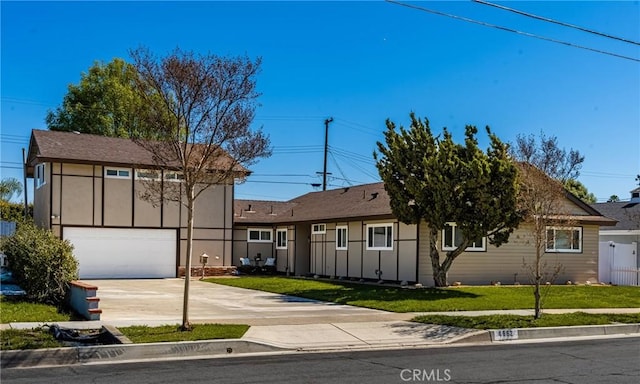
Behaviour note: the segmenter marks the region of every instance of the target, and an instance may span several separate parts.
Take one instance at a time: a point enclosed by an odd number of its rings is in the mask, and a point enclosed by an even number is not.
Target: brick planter
[[[205,277],[233,275],[236,270],[236,266],[206,266],[204,273]],[[202,266],[196,267],[191,267],[191,277],[202,277]],[[185,277],[185,267],[179,267],[178,277]]]

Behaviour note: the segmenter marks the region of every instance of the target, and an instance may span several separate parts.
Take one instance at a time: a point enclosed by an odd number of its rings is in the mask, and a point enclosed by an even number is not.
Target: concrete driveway
[[[375,321],[406,320],[411,318],[411,314],[398,314],[375,310],[321,302],[289,296],[207,283],[195,279],[190,281],[189,320],[194,323],[214,322],[219,323],[240,323],[252,325],[275,325]],[[182,323],[184,279],[170,279],[128,280],[83,280],[98,287],[97,295],[100,299],[101,317],[102,322],[118,326],[140,324],[153,325]]]

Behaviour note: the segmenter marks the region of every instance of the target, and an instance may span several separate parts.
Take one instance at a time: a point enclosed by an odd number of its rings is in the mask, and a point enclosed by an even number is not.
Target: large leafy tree
[[[516,206],[518,190],[516,166],[510,158],[507,145],[499,140],[487,127],[490,145],[486,152],[480,149],[476,138],[477,128],[473,126],[466,126],[464,144],[455,143],[450,132],[444,128],[442,135],[434,136],[427,119],[419,120],[412,112],[410,128],[397,128],[394,123],[388,120],[385,134],[386,144],[378,142],[379,154],[374,154],[380,175],[390,196],[392,211],[401,222],[408,224],[417,224],[423,221],[428,225],[431,264],[435,286],[448,286],[447,273],[456,258],[477,238],[486,237],[490,243],[499,246],[507,242],[510,235],[522,219]],[[437,238],[448,222],[455,222],[464,239],[456,249],[444,253],[444,260],[439,250]]]
[[[574,179],[569,179],[564,184],[565,188],[574,195],[582,200],[587,203],[592,204],[596,203],[597,199],[594,194],[589,192],[585,185],[579,181]]]
[[[130,137],[143,128],[146,123],[143,117],[147,109],[147,105],[136,91],[136,84],[138,80],[138,74],[134,66],[119,58],[115,58],[109,63],[96,62],[87,72],[82,74],[79,84],[72,84],[68,86],[68,91],[59,107],[54,111],[49,111],[46,117],[46,122],[50,130],[63,131],[70,131],[116,137]]]
[[[14,178],[7,178],[0,180],[0,201],[4,201],[6,202],[10,201],[13,196],[22,193],[22,183]]]
[[[154,203],[159,199],[175,201],[184,205],[187,212],[186,273],[183,304],[182,330],[191,329],[188,313],[189,291],[193,243],[194,206],[197,199],[205,190],[234,182],[234,178],[244,176],[245,166],[252,164],[259,158],[270,156],[269,139],[261,130],[252,130],[250,126],[253,120],[259,94],[256,90],[256,79],[260,66],[260,59],[253,61],[246,56],[234,57],[223,57],[211,54],[201,55],[176,49],[166,56],[158,58],[143,47],[131,52],[139,76],[136,85],[138,92],[149,107],[149,113],[145,115],[145,129],[133,138],[137,143],[152,154],[157,169],[174,171],[182,175],[182,183],[147,182],[147,194],[143,197]]]

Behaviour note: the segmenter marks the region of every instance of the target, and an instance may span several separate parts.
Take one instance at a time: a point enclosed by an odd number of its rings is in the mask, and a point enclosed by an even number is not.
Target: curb
[[[189,357],[211,355],[238,355],[248,353],[281,352],[286,350],[279,347],[236,339],[226,339],[224,340],[196,341],[157,343],[105,345],[96,346],[66,347],[51,349],[4,351],[0,354],[0,365],[4,368],[24,368],[33,367],[70,365],[90,363],[111,362],[172,357]]]
[[[566,337],[603,336],[611,335],[632,334],[640,334],[640,324],[634,324],[593,325],[583,326],[552,327],[530,328],[522,328],[502,330],[489,330],[490,342],[501,342],[517,340],[523,340],[542,339]]]

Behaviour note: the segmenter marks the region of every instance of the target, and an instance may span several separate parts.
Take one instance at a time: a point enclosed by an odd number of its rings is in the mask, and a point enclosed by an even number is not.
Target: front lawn
[[[503,315],[475,316],[426,315],[415,317],[412,321],[428,324],[436,324],[453,326],[465,328],[486,329],[499,329],[545,327],[571,326],[586,325],[604,325],[616,323],[640,323],[640,313],[628,314],[590,314],[582,312],[574,312],[576,313],[556,314],[544,314],[541,318],[536,320],[531,316]]]
[[[0,331],[0,350],[20,350],[29,349],[52,348],[62,347],[62,344],[56,340],[48,330],[41,328],[34,329],[9,329]]]
[[[296,278],[247,276],[238,278],[209,278],[204,281],[225,285],[265,291],[337,303],[384,310],[394,312],[420,312],[525,309],[533,308],[534,302],[532,286],[477,286],[471,287],[406,289],[389,286],[351,283],[336,281],[323,281]],[[544,308],[550,309],[555,308],[577,309],[584,308],[640,308],[640,287],[606,286],[592,285],[594,286],[551,286],[549,295],[544,302]]]
[[[55,306],[30,302],[23,298],[19,297],[10,297],[0,296],[0,323],[21,322],[45,322],[68,321],[72,320],[71,315],[68,313],[61,313]]]

